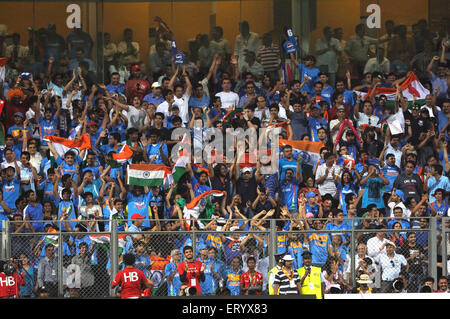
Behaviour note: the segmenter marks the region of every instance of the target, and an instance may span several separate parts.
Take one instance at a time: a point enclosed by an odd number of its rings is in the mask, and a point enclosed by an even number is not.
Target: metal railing
[[[270,227],[265,230],[214,231],[197,229],[193,230],[173,231],[160,230],[156,231],[122,232],[117,230],[116,220],[111,220],[111,231],[101,232],[65,232],[58,230],[52,233],[44,232],[14,233],[15,225],[22,222],[3,221],[0,245],[0,258],[15,258],[17,263],[21,254],[27,256],[33,269],[38,272],[38,265],[46,257],[45,244],[54,243],[57,266],[57,296],[61,297],[79,293],[83,296],[96,297],[114,296],[114,292],[110,288],[110,282],[122,267],[121,256],[126,252],[138,253],[142,261],[138,261],[149,277],[155,274],[152,264],[160,265],[170,261],[169,255],[172,249],[180,249],[189,243],[194,249],[194,256],[198,256],[198,248],[215,246],[218,253],[217,260],[224,263],[229,262],[224,249],[221,235],[238,234],[240,238],[251,234],[258,235],[251,242],[259,247],[259,259],[268,257],[269,262],[267,271],[274,267],[277,253],[290,253],[289,249],[295,234],[301,244],[296,246],[297,251],[290,254],[298,254],[307,249],[315,254],[324,253],[318,266],[323,266],[323,271],[329,270],[331,257],[337,257],[340,271],[349,287],[357,285],[358,274],[355,270],[359,267],[356,261],[360,242],[366,243],[367,251],[374,247],[367,247],[368,239],[379,233],[383,233],[392,240],[407,245],[406,234],[412,232],[420,235],[421,243],[426,242],[426,260],[420,261],[424,276],[430,276],[436,279],[440,273],[447,275],[447,261],[450,236],[449,231],[445,226],[449,218],[443,217],[438,230],[436,218],[426,217],[429,222],[427,228],[397,229],[362,229],[356,226],[362,223],[363,218],[353,218],[346,229],[326,229],[316,230],[312,228],[285,231],[277,229],[277,220],[269,219]],[[334,235],[344,235],[347,245],[338,248],[339,240],[333,241]],[[89,258],[85,255],[81,256],[79,243],[87,242]],[[328,253],[329,244],[335,250],[339,248],[342,253]],[[164,285],[164,269],[158,269],[162,284]],[[377,263],[373,266],[380,272],[380,267]],[[244,251],[235,253],[242,258]],[[303,220],[304,224],[317,219]],[[400,254],[399,243],[395,253]],[[137,241],[132,236],[141,236]],[[137,243],[141,243],[144,247],[137,247]],[[345,259],[338,260],[345,253]],[[323,240],[327,249],[323,250]],[[335,220],[327,219],[330,224]],[[241,261],[241,267],[247,266]],[[438,255],[442,256],[439,264]],[[379,278],[374,285],[379,285]],[[162,263],[156,262],[163,259]],[[167,220],[159,220],[163,223]],[[60,221],[54,221],[57,225]]]

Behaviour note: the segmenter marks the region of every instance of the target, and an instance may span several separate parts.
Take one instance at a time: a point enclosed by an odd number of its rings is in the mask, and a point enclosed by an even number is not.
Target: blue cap
[[[379,164],[378,160],[376,159],[372,159],[372,158],[368,160],[368,165],[373,165],[378,166]]]
[[[395,192],[395,194],[399,196],[400,197],[403,202],[404,200],[404,195],[403,191],[402,191],[398,189],[396,189]]]
[[[306,199],[312,198],[316,196],[316,193],[312,192],[308,192],[306,195]]]

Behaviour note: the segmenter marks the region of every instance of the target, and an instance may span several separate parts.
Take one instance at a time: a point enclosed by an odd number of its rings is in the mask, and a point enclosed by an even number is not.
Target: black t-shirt
[[[415,246],[412,247],[407,244],[403,245],[403,246],[400,251],[400,255],[401,253],[406,259],[416,252],[420,255],[408,261],[409,267],[409,272],[412,273],[417,274],[421,274],[423,273],[423,269],[421,263],[421,259],[420,254],[424,254],[424,250],[422,246],[416,243]]]
[[[417,202],[419,202],[421,198],[422,182],[420,178],[417,174],[414,174],[410,177],[404,174],[399,174],[401,175],[398,175],[394,182],[393,186],[397,189],[399,189],[404,193],[405,199],[409,197],[413,197],[415,198]]]
[[[241,176],[239,179],[236,183],[236,193],[240,195],[242,200],[242,205],[244,208],[248,200],[251,204],[256,199],[257,195],[256,188],[257,190],[257,184],[256,180],[254,176],[253,176],[247,181],[249,182],[245,182]]]

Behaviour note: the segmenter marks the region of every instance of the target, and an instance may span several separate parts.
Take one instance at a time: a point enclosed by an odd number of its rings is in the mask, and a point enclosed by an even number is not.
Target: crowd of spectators
[[[110,232],[111,219],[117,219],[117,231],[134,233],[125,237],[121,252],[136,254],[136,264],[154,284],[153,294],[179,295],[181,285],[178,264],[184,260],[183,247],[195,245],[196,259],[205,265],[201,294],[227,293],[236,295],[269,291],[269,261],[267,233],[270,219],[277,219],[277,254],[290,255],[294,270],[302,267],[304,250],[312,253],[312,264],[321,268],[325,292],[351,293],[356,291],[391,292],[398,290],[416,293],[434,278],[428,278],[428,217],[435,217],[440,228],[441,219],[449,215],[449,85],[450,81],[448,25],[441,30],[430,30],[425,20],[419,20],[408,33],[408,27],[389,20],[386,24],[386,34],[378,38],[368,37],[364,24],[356,25],[354,35],[343,35],[342,28],[324,27],[323,34],[307,55],[286,54],[281,43],[274,43],[272,34],[258,35],[245,20],[239,24],[239,33],[233,44],[223,37],[223,29],[217,25],[209,34],[199,34],[186,53],[184,64],[175,65],[171,47],[172,33],[159,29],[146,61],[141,59],[141,48],[148,44],[135,42],[131,28],[124,29],[122,42],[113,43],[108,33],[102,34],[105,83],[99,81],[91,36],[78,27],[64,39],[53,24],[39,30],[29,29],[27,45],[20,45],[21,35],[14,33],[10,39],[0,35],[0,57],[7,57],[5,77],[0,83],[0,97],[4,102],[2,114],[0,218],[14,222],[8,230],[15,235],[58,230],[81,233],[63,237],[64,241],[49,243],[53,236],[14,236],[10,252],[27,275],[20,296],[57,295],[59,243],[63,245],[65,278],[75,269],[81,272],[81,283],[64,284],[67,295],[89,297],[108,294],[111,271],[109,251],[85,232]],[[151,163],[173,167],[172,148],[181,140],[171,137],[175,128],[186,127],[191,131],[193,143],[203,146],[212,139],[206,133],[210,127],[225,132],[226,128],[266,128],[281,127],[281,137],[290,141],[322,142],[319,161],[311,167],[289,144],[280,149],[279,169],[274,174],[263,174],[261,161],[250,167],[239,166],[239,158],[223,163],[188,163],[183,177],[168,188],[135,186],[127,183],[127,165]],[[187,234],[151,235],[152,230],[185,231],[187,226],[181,219],[184,206],[197,196],[209,190],[225,191],[225,196],[212,198],[213,210],[204,228],[212,234],[198,236],[195,243]],[[92,148],[78,152],[69,149],[62,157],[45,138],[50,135],[77,139],[82,133],[89,136]],[[429,92],[424,101],[407,101],[398,87],[413,72]],[[350,233],[329,233],[322,230],[346,231],[352,228],[373,230],[356,233],[355,270],[350,269]],[[404,116],[404,133],[391,135],[388,117],[398,111]],[[382,95],[369,94],[363,99],[362,93],[375,92],[375,88],[398,88],[393,101]],[[111,157],[122,150],[124,144],[134,152],[127,162],[120,164]],[[257,289],[249,289],[254,271],[263,275]],[[348,126],[337,145],[336,138],[342,125]],[[351,284],[353,272],[362,289]],[[195,130],[201,130],[202,141],[194,138]],[[292,230],[309,230],[304,234],[282,232]],[[238,234],[235,230],[263,233]]]

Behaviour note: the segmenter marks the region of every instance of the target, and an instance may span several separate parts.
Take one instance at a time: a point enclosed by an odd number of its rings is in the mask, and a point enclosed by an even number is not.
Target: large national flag
[[[425,103],[424,101],[427,94],[430,94],[429,90],[424,87],[420,82],[416,75],[412,71],[407,78],[400,84],[401,91],[403,96],[407,98],[411,102],[415,100],[416,104],[422,105]],[[386,95],[388,101],[393,101],[396,93],[396,88],[391,88],[377,87],[375,90],[375,96]],[[358,91],[353,91],[360,95],[361,95],[363,100],[367,100],[372,92],[372,89],[369,89],[367,93]]]
[[[46,136],[44,140],[51,142],[55,150],[59,157],[63,158],[65,153],[70,150],[74,150],[79,153],[84,149],[89,149],[92,147],[90,137],[86,134],[82,134],[79,139],[68,139],[52,135]]]
[[[112,156],[114,160],[121,164],[125,163],[128,159],[132,157],[133,153],[133,152],[130,147],[126,144],[124,144],[120,151],[118,153],[114,153]]]
[[[128,167],[128,185],[147,186],[162,186],[167,175],[171,173],[171,168],[162,164],[129,164]]]
[[[185,145],[187,147],[181,151],[174,165],[170,174],[168,174],[164,182],[164,188],[168,189],[173,182],[177,183],[185,173],[187,164],[190,163],[191,158],[190,151],[191,146],[188,135],[185,133],[180,143]]]
[[[301,141],[293,140],[279,139],[279,146],[282,147],[286,145],[292,146],[294,154],[297,153],[297,156],[301,156],[303,163],[313,166],[320,158],[320,149],[325,146],[322,142]]]
[[[225,191],[214,190],[210,190],[201,194],[194,198],[191,202],[186,204],[183,210],[183,216],[185,220],[189,220],[189,222],[186,221],[186,228],[189,230],[191,226],[191,222],[196,220],[200,229],[204,229],[204,224],[198,220],[201,215],[207,207],[207,199],[211,196],[219,197],[224,195]],[[203,215],[205,219],[210,219],[212,212]]]

